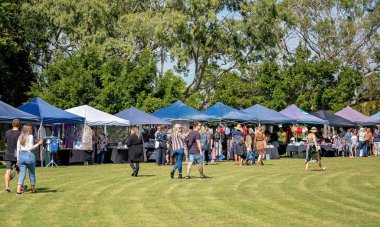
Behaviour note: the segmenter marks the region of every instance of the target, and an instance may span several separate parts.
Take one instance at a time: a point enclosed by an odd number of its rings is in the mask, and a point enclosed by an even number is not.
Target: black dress
[[[128,138],[127,142],[127,146],[130,148],[128,154],[128,160],[134,162],[142,162],[144,161],[143,148],[143,141],[141,136],[139,137],[138,137],[134,134],[133,134]]]

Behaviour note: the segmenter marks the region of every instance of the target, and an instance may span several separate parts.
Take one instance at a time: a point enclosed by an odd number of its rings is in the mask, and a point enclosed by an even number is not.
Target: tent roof
[[[20,119],[20,121],[25,122],[31,123],[32,122],[38,122],[40,121],[39,117],[36,116],[25,112],[18,109],[8,104],[1,101],[0,102],[0,122],[4,122],[8,123],[12,122],[13,119]]]
[[[359,125],[373,125],[379,123],[380,123],[380,121],[371,117],[369,117],[359,112],[348,106],[347,107],[336,113],[335,114],[342,117],[347,119]]]
[[[183,120],[192,121],[204,121],[215,120],[197,110],[193,108],[188,106],[182,102],[178,101],[164,108],[158,110],[151,114],[154,116],[167,121]]]
[[[84,106],[73,107],[75,108],[67,109],[66,111],[80,116],[85,118],[86,125],[87,124],[91,126],[104,126],[108,125],[113,126],[129,126],[129,121],[107,113],[96,109],[87,105],[82,105]]]
[[[266,124],[276,124],[289,123],[293,123],[297,121],[294,119],[277,112],[271,109],[265,107],[258,104],[243,110],[242,111],[250,114],[251,115],[261,123]]]
[[[217,103],[206,110],[202,112],[211,117],[221,121],[221,120],[234,121],[257,121],[254,117],[247,113],[223,104],[224,103],[218,102]]]
[[[336,127],[353,127],[357,125],[353,122],[337,115],[333,114],[323,110],[319,110],[321,111],[318,111],[311,114],[313,115],[324,120],[327,120],[329,125],[329,126]]]
[[[328,122],[312,115],[299,108],[293,104],[292,105],[288,107],[281,111],[279,112],[282,114],[295,119],[297,123],[310,124],[327,124]]]
[[[380,121],[380,112],[379,112],[376,114],[371,116],[371,117]]]
[[[19,107],[18,109],[37,116],[41,118],[42,118],[43,123],[71,123],[75,124],[82,123],[84,122],[84,118],[65,111],[54,106],[46,102],[40,98],[36,97],[27,103]]]
[[[145,112],[134,107],[130,108],[122,111],[114,115],[116,116],[125,119],[129,120],[131,125],[166,125],[171,124],[170,122],[162,120],[161,119],[154,116]]]

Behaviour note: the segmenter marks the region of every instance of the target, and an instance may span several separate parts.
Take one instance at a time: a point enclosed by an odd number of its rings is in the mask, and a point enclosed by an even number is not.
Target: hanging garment
[[[92,138],[92,130],[88,125],[84,125],[83,129],[82,138],[82,149],[85,150],[91,150],[93,149]]]

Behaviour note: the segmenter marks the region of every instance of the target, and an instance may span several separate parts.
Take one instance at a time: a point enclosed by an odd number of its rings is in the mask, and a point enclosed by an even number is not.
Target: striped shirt
[[[185,145],[184,140],[186,136],[183,134],[178,132],[174,132],[172,136],[172,143],[173,151],[177,150],[178,149],[185,148]]]

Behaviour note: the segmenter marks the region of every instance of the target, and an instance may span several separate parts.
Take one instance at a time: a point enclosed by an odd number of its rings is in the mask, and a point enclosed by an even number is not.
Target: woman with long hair
[[[17,162],[20,168],[20,172],[17,189],[17,194],[22,194],[22,186],[24,185],[24,181],[26,176],[26,170],[29,169],[29,175],[32,193],[36,192],[35,186],[36,182],[35,171],[35,166],[36,162],[34,154],[31,151],[38,147],[38,146],[43,144],[43,141],[41,140],[36,144],[33,145],[34,140],[33,136],[32,125],[24,125],[17,143]]]
[[[258,165],[264,165],[263,160],[262,160],[265,153],[266,141],[266,137],[264,133],[264,129],[261,127],[259,127],[257,132],[254,138],[254,144],[257,150],[259,155],[258,158]]]
[[[144,161],[143,148],[143,140],[138,128],[134,126],[131,130],[131,134],[128,139],[127,142],[127,146],[129,147],[128,158],[131,167],[133,171],[131,175],[137,177],[139,172],[139,163],[143,161]]]
[[[312,127],[309,131],[309,133],[307,137],[307,141],[309,150],[307,160],[306,158],[306,163],[305,170],[308,171],[309,169],[309,163],[312,157],[316,158],[321,171],[325,170],[327,168],[323,167],[322,168],[321,158],[318,152],[318,147],[315,133],[318,131],[316,127]]]

